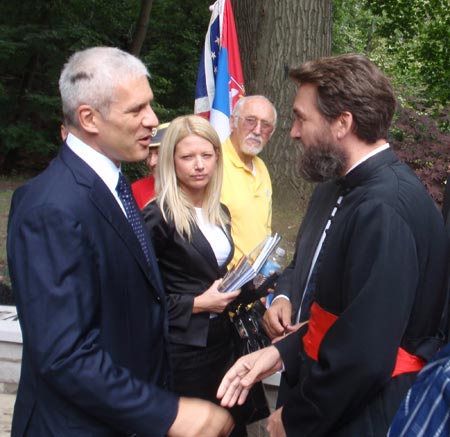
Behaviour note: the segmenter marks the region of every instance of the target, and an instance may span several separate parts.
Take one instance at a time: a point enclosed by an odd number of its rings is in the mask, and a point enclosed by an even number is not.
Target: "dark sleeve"
[[[287,336],[281,340],[273,344],[279,352],[285,369],[283,375],[291,386],[297,384],[299,373],[298,369],[301,364],[301,358],[300,353],[302,346],[302,338],[307,330],[307,325],[305,325],[295,332]]]
[[[443,205],[442,211],[445,223],[450,232],[450,219],[449,215],[450,207],[450,176],[448,176],[446,183],[444,192]]]
[[[101,309],[99,276],[96,270],[99,254],[94,241],[96,237],[89,234],[80,222],[66,211],[47,205],[31,209],[23,220],[15,218],[11,221],[11,237],[8,242],[8,255],[14,290],[17,294],[19,314],[28,357],[32,362],[33,370],[64,399],[114,428],[128,434],[135,432],[141,435],[148,435],[150,428],[155,435],[165,435],[177,415],[178,397],[154,384],[147,383],[139,379],[127,368],[118,364],[102,345],[107,339],[103,338],[98,326]],[[168,414],[160,414],[162,409]]]
[[[357,210],[341,232],[345,232],[345,247],[340,247],[341,252],[328,253],[329,257],[344,257],[343,270],[335,275],[331,271],[333,262],[327,262],[326,256],[322,261],[317,284],[318,302],[324,304],[320,300],[321,286],[327,289],[326,293],[342,293],[343,305],[342,313],[325,335],[320,347],[318,360],[299,376],[299,381],[284,407],[282,417],[288,435],[322,436],[327,434],[343,418],[349,421],[355,418],[374,395],[378,393],[390,379],[395,363],[398,349],[407,326],[419,280],[419,272],[416,242],[409,226],[398,213],[388,206],[367,202]]]
[[[174,254],[174,248],[178,243],[180,238],[176,232],[174,225],[166,222],[155,200],[144,207],[142,212],[147,230],[149,231],[161,271],[166,294],[167,298],[169,322],[170,326],[182,329],[187,329],[191,320],[195,294],[183,292],[175,284],[179,283],[173,278],[182,276],[183,265],[179,255]],[[168,255],[170,251],[170,260]],[[167,285],[170,280],[170,286]]]

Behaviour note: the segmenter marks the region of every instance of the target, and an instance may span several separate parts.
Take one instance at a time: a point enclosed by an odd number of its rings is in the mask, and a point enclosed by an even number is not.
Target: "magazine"
[[[239,289],[246,283],[253,279],[261,269],[267,259],[281,240],[281,238],[277,233],[272,236],[269,236],[259,244],[247,255],[243,255],[239,261],[227,272],[218,288],[219,292],[226,292]]]

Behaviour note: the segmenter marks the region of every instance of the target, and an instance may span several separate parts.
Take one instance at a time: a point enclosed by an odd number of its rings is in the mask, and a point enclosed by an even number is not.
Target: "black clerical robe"
[[[355,168],[341,182],[344,198],[327,234],[319,258],[313,301],[338,318],[325,335],[320,345],[317,362],[306,355],[302,340],[309,327],[304,327],[299,332],[276,344],[282,356],[291,390],[284,405],[282,418],[288,436],[372,436],[385,435],[392,418],[416,373],[408,373],[392,377],[399,347],[427,361],[440,345],[439,330],[446,294],[448,254],[448,243],[441,215],[423,186],[408,166],[399,161],[390,148],[370,158]],[[320,211],[321,206],[312,202],[309,207]],[[297,284],[293,281],[290,286],[295,294]],[[322,207],[330,208],[325,201]]]

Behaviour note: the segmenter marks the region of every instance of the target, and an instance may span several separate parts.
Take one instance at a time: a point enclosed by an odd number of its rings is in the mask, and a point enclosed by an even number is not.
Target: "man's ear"
[[[335,122],[336,135],[338,140],[342,140],[346,135],[352,131],[353,119],[352,113],[348,111],[343,111],[338,117]]]
[[[77,114],[80,126],[83,130],[89,133],[98,133],[98,126],[97,126],[99,115],[98,111],[94,110],[91,106],[83,104],[85,105],[80,105],[77,109]]]

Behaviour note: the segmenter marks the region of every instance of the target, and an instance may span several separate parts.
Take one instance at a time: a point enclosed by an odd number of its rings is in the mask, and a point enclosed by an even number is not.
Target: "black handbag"
[[[263,328],[262,322],[262,318],[266,309],[260,300],[258,299],[251,302],[240,302],[235,304],[228,312],[231,322],[235,328],[235,346],[236,356],[239,357],[270,345],[271,343]],[[268,417],[270,415],[270,411],[263,387],[262,383],[258,382],[251,388],[246,401],[240,408],[243,419],[246,424],[250,424]]]
[[[260,300],[257,300],[246,304],[244,303],[239,303],[233,310],[229,311],[229,317],[239,337],[238,343],[240,347],[239,355],[244,355],[258,350],[270,345],[271,342],[264,330],[262,322],[262,318],[266,309]]]
[[[243,355],[256,351],[272,344],[264,330],[262,320],[266,309],[260,299],[268,294],[268,290],[272,287],[278,276],[278,273],[270,277],[261,285],[256,289],[251,281],[243,287],[239,296],[228,308],[228,314],[231,322],[235,329],[235,352],[237,358]],[[266,418],[271,414],[264,391],[262,382],[258,382],[253,386],[248,395],[246,402],[241,407],[241,414],[243,415],[245,423],[249,424]]]
[[[268,290],[273,287],[279,275],[276,273],[265,280],[257,289],[251,281],[242,288],[240,296],[229,306],[228,311],[230,320],[233,325],[238,336],[238,355],[241,356],[258,350],[270,345],[271,341],[265,332],[262,320],[266,309],[260,299],[268,295]]]

